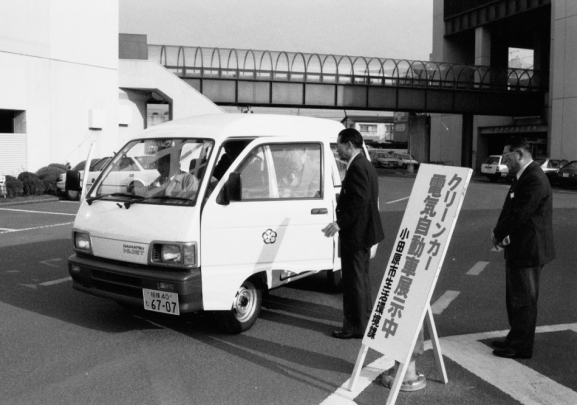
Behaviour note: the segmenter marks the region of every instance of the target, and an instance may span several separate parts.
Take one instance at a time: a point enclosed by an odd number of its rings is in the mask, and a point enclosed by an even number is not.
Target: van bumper
[[[97,296],[107,298],[122,303],[144,307],[142,288],[154,290],[174,292],[178,294],[180,313],[182,314],[203,310],[202,297],[201,269],[181,270],[177,271],[165,268],[128,264],[112,260],[77,254],[74,254],[68,258],[68,271],[73,280],[73,289]],[[159,289],[159,282],[171,283],[175,290]]]

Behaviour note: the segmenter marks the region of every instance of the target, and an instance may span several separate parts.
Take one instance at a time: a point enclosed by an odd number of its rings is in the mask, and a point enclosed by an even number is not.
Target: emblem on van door
[[[263,233],[262,236],[265,243],[266,244],[274,244],[276,241],[277,233],[271,229],[269,229]]]

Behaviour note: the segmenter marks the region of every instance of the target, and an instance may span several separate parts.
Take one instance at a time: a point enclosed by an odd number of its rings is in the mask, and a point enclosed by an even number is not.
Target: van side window
[[[337,183],[333,177],[333,184],[336,186],[341,184],[346,174],[346,169],[347,163],[339,158],[337,151],[337,144],[335,143],[331,143],[331,150],[335,159],[338,170],[338,172],[340,176],[340,182]]]
[[[270,145],[271,154],[276,181],[277,191],[275,198],[286,199],[317,198],[321,197],[321,144],[282,144],[280,145]]]
[[[249,153],[249,154],[241,165],[238,171],[239,171],[241,178],[241,199],[244,200],[267,199],[271,198],[267,161],[265,159],[265,150],[263,146],[260,146]]]
[[[321,144],[303,143],[301,144],[274,144],[261,146],[251,151],[238,169],[241,177],[241,200],[322,198],[321,179]]]

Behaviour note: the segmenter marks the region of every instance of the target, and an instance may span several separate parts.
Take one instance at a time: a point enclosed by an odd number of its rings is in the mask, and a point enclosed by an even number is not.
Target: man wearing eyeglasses
[[[503,159],[509,170],[509,174],[514,176],[513,183],[508,193],[500,215],[492,234],[492,244],[498,248],[504,248],[506,264],[506,305],[508,318],[511,329],[505,339],[492,341],[495,356],[507,358],[523,358],[527,359],[532,357],[537,315],[537,303],[539,292],[539,278],[543,266],[555,258],[552,223],[552,192],[548,179],[538,164],[532,160],[530,146],[524,138],[514,137],[504,149]]]

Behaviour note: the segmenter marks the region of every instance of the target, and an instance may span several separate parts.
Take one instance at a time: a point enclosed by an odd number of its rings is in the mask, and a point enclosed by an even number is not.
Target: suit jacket
[[[497,240],[502,241],[508,234],[510,238],[510,244],[505,247],[505,257],[507,264],[511,267],[534,267],[546,264],[555,258],[553,235],[552,214],[552,202],[553,198],[549,181],[537,163],[532,161],[527,167],[517,181],[513,183],[509,191],[493,234]]]
[[[385,238],[378,208],[378,178],[375,168],[361,152],[355,156],[350,164],[343,182],[336,209],[337,223],[340,229],[339,234],[341,243],[353,250],[359,250],[369,248]]]

